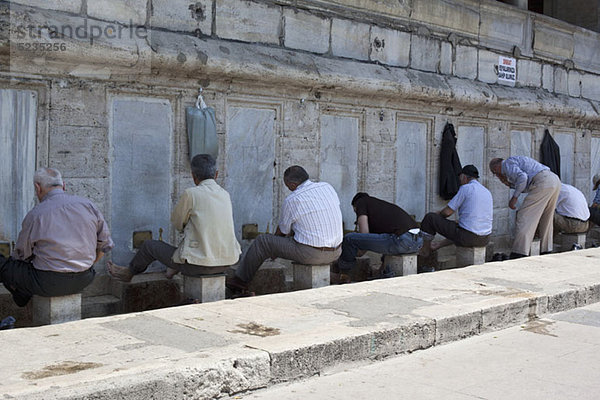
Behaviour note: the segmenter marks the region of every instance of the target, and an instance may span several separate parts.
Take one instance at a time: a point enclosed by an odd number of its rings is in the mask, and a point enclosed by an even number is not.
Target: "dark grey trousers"
[[[245,282],[250,282],[264,261],[270,258],[282,258],[309,265],[319,265],[328,264],[338,259],[341,254],[341,246],[334,250],[323,250],[296,242],[293,238],[278,236],[271,234],[261,234],[256,238],[243,257],[236,271],[236,276]]]
[[[178,271],[187,276],[197,276],[211,274],[219,274],[225,272],[231,266],[201,266],[187,263],[183,264],[176,263],[172,261],[172,257],[177,248],[162,241],[154,240],[148,240],[143,242],[141,247],[129,264],[130,271],[134,274],[138,274],[143,273],[152,262],[158,261],[170,268]]]
[[[76,273],[68,273],[38,270],[31,263],[0,256],[0,280],[11,293],[16,304],[20,307],[25,307],[33,295],[37,295],[45,297],[52,297],[69,295],[79,293],[93,281],[96,272],[91,268],[85,271]]]
[[[490,235],[480,236],[473,233],[458,226],[456,222],[447,219],[436,213],[427,213],[421,223],[421,230],[434,236],[437,232],[455,243],[455,245],[463,247],[482,247],[487,245],[490,239]]]

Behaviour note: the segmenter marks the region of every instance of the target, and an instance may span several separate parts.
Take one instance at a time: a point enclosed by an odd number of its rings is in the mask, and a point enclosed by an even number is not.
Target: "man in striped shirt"
[[[292,192],[284,201],[281,211],[280,222],[275,234],[262,234],[257,237],[241,260],[236,271],[235,277],[227,281],[227,287],[237,293],[246,291],[248,285],[264,261],[268,259],[282,258],[305,264],[315,265],[331,263],[341,255],[341,244],[343,236],[343,225],[339,199],[334,189],[330,184],[323,182],[311,182],[307,173],[301,166],[291,166],[284,172],[284,184]]]

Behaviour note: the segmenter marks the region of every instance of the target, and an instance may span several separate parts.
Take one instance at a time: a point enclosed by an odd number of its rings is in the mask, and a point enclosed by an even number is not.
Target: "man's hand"
[[[514,210],[516,210],[516,206],[518,199],[518,197],[512,197],[510,201],[509,202],[509,207]]]
[[[104,255],[104,253],[102,251],[98,250],[96,252],[96,258],[93,264],[92,265],[96,264]]]

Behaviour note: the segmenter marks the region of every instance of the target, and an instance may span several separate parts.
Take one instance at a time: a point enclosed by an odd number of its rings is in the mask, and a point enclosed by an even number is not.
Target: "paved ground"
[[[453,399],[458,400],[491,399],[580,399],[597,400],[600,396],[600,303],[556,314],[515,327],[474,337],[383,361],[362,365],[347,366],[342,371],[338,368],[311,379],[235,397],[243,400],[305,399],[320,400],[343,399]]]
[[[163,309],[148,312],[90,319],[58,325],[0,331],[3,359],[0,365],[0,398],[39,399],[212,399],[259,389],[320,374],[334,367],[360,361],[379,360],[526,323],[539,317],[600,302],[600,248],[474,266],[454,270],[280,294]],[[448,368],[426,369],[420,373],[406,372],[407,380],[435,390],[429,383],[432,377],[441,378]],[[471,366],[486,358],[474,352],[464,361]],[[506,346],[506,363],[515,357],[515,352]],[[554,337],[530,333],[541,342]],[[497,368],[497,373],[509,374],[505,369]],[[550,375],[549,382],[558,380]]]

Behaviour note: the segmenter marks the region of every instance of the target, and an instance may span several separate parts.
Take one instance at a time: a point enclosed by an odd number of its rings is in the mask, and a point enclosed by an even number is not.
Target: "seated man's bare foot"
[[[166,278],[169,279],[171,279],[180,271],[167,267],[167,269],[165,273]]]
[[[115,264],[108,260],[107,265],[109,274],[116,279],[125,282],[129,282],[132,280],[133,276],[132,272],[126,267],[119,266]]]

